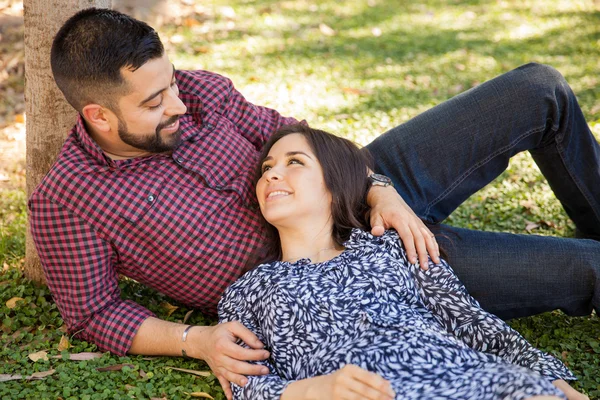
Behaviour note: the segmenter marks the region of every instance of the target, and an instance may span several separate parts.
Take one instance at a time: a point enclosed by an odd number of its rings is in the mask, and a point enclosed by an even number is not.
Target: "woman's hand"
[[[434,236],[421,220],[404,201],[394,188],[390,186],[386,187],[374,186],[369,191],[367,200],[371,208],[370,215],[370,221],[372,229],[371,234],[378,236],[382,235],[386,229],[393,228],[397,231],[403,243],[408,258],[411,263],[415,264],[417,260],[417,254],[422,269],[428,270],[428,252],[434,263],[439,264],[439,247]]]
[[[377,374],[363,369],[355,365],[347,365],[334,373],[294,382],[288,386],[282,395],[280,400],[352,400],[357,399],[380,400],[394,400],[395,394],[389,382]]]
[[[245,375],[264,375],[270,373],[266,366],[251,364],[244,361],[249,360],[263,360],[269,358],[269,352],[263,349],[263,345],[256,335],[239,322],[235,321],[208,327],[202,330],[191,329],[188,336],[186,353],[191,357],[203,359],[209,366],[221,384],[227,398],[233,398],[229,382],[233,382],[240,386],[244,386],[248,380]],[[248,349],[236,344],[238,338],[254,349]]]
[[[589,400],[589,397],[581,393],[574,389],[566,381],[559,379],[552,382],[554,386],[561,390],[565,394],[569,400]]]

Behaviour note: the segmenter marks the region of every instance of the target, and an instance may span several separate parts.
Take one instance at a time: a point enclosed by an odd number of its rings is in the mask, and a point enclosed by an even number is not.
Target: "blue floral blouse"
[[[436,266],[431,261],[427,272],[409,263],[396,232],[388,231],[380,238],[360,230],[354,230],[342,254],[328,261],[314,264],[309,259],[264,264],[249,272],[228,288],[219,304],[220,322],[238,320],[256,334],[271,353],[270,359],[255,363],[265,365],[271,370],[269,375],[251,377],[244,388],[231,384],[235,399],[279,399],[286,387],[294,381],[334,372],[347,364],[354,364],[380,375],[390,381],[399,399],[522,399],[536,395],[554,395],[565,398],[550,382],[556,379],[575,379],[572,373],[557,359],[533,347],[518,333],[497,317],[483,310],[476,300],[472,298],[446,262]]]

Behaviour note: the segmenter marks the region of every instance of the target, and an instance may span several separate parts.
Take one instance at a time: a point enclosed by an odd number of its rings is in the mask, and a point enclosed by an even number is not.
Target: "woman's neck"
[[[317,232],[313,229],[302,230],[298,229],[289,230],[283,229],[279,229],[282,252],[282,261],[293,262],[303,258],[308,258],[314,263],[324,262],[337,256],[343,252],[344,248],[336,243],[331,234],[331,229],[329,226]]]

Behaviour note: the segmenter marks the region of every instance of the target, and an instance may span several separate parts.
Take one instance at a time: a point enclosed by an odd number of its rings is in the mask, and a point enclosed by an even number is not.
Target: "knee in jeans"
[[[545,64],[534,63],[530,63],[518,68],[526,73],[527,78],[534,87],[545,92],[549,92],[553,96],[557,89],[562,89],[566,84],[565,79],[560,72],[553,67]]]

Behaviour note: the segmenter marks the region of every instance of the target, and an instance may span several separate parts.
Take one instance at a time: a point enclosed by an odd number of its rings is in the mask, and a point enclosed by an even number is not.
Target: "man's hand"
[[[269,352],[263,349],[263,345],[253,332],[237,321],[234,321],[200,329],[191,329],[188,335],[186,352],[189,356],[205,360],[221,384],[227,398],[231,400],[232,394],[229,383],[233,382],[240,386],[244,386],[247,382],[246,375],[264,375],[269,373],[268,367],[251,364],[244,361],[257,360],[263,360],[269,358]],[[253,349],[247,349],[235,343],[239,338]]]
[[[393,228],[397,231],[402,241],[410,262],[415,264],[417,260],[417,254],[422,270],[428,270],[428,252],[434,264],[440,263],[439,252],[439,247],[434,236],[431,232],[404,201],[392,186],[385,187],[373,186],[369,191],[367,199],[371,207],[370,216],[370,221],[372,229],[371,234],[378,236],[382,235],[386,229]]]
[[[568,400],[589,400],[589,397],[579,392],[574,389],[565,381],[561,379],[552,381],[553,385],[562,391],[566,395]]]

